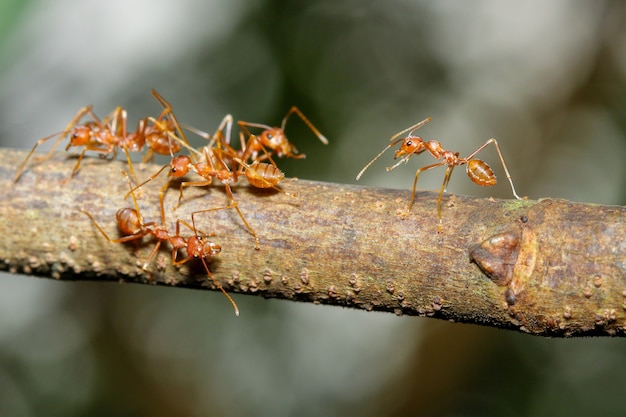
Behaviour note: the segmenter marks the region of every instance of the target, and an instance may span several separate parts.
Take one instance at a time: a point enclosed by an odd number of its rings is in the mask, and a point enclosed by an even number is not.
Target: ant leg
[[[118,124],[122,125],[122,129],[123,137],[127,136],[126,135],[126,130],[125,119],[127,116],[126,112],[121,106],[117,106],[111,113],[104,118],[102,122],[99,122],[96,118],[96,123],[99,123],[99,126],[104,126],[109,125],[110,131],[113,135],[117,135],[119,132]]]
[[[239,316],[239,310],[237,305],[234,300],[225,290],[222,286],[215,278],[210,271],[207,264],[206,263],[205,258],[201,258],[201,260],[209,277],[217,288],[221,291],[231,304],[233,306],[235,313],[236,316]]]
[[[406,218],[408,215],[413,205],[416,193],[416,188],[419,174],[424,171],[440,166],[445,165],[445,162],[438,162],[418,169],[416,172],[413,186],[411,198],[406,210],[402,215],[402,218]]]
[[[63,181],[63,184],[65,184],[75,176],[78,172],[81,163],[83,159],[86,152],[87,151],[92,151],[104,154],[110,153],[112,151],[108,148],[97,148],[85,147],[81,152],[69,178]]]
[[[137,185],[128,192],[124,197],[124,199],[126,199],[132,194],[140,188],[147,184],[149,182],[156,178],[165,168],[169,167],[169,165],[164,165],[154,174],[152,175],[146,180],[140,184]]]
[[[213,138],[217,140],[218,148],[221,143],[225,143],[226,145],[230,145],[231,135],[233,120],[233,115],[227,114],[223,119],[214,134]],[[227,134],[223,134],[225,128]]]
[[[75,176],[78,171],[81,162],[88,148],[84,148],[79,155],[76,165],[75,165],[69,178],[67,178],[61,183],[64,185]]]
[[[139,223],[142,227],[142,230],[145,226],[144,221],[138,203],[134,190],[139,187],[133,188],[130,179],[126,173],[126,172],[122,170],[122,174],[127,178],[128,184],[130,190],[129,193],[131,194],[136,213],[137,213]],[[127,196],[126,194],[125,199]]]
[[[202,181],[182,182],[180,185],[179,192],[179,196],[177,205],[172,209],[175,210],[179,208],[182,202],[183,196],[183,189],[190,186],[197,187],[201,187],[208,186],[212,184],[212,180],[204,180],[206,181]],[[163,189],[167,188],[164,185]]]
[[[135,172],[131,158],[130,153],[127,147],[124,147],[123,149],[129,168],[129,172],[131,177],[135,184],[137,184],[138,180]]]
[[[194,232],[194,233],[197,237],[199,232],[201,236],[207,237],[213,237],[217,235],[214,233],[207,233],[203,231],[197,229],[192,225],[185,221],[181,219],[177,219],[176,231],[176,235],[180,235],[180,224],[182,224],[189,229]],[[223,209],[230,208],[229,206],[224,206],[226,207],[222,207]],[[193,217],[192,220],[193,222]]]
[[[239,120],[237,123],[240,128],[241,129],[245,131],[249,136],[250,134],[249,130],[245,127],[250,127],[262,129],[267,130],[272,129],[272,127],[268,125],[257,123],[243,121]]]
[[[510,184],[513,194],[516,199],[522,199],[516,192],[511,176],[509,172],[502,153],[498,143],[495,138],[492,138],[487,141],[481,146],[465,158],[465,160],[469,160],[486,147],[490,144],[493,143],[495,146],[503,167],[507,178]]]
[[[91,213],[82,209],[78,209],[87,215],[91,220],[94,225],[101,234],[106,239],[111,243],[123,243],[143,238],[147,233],[142,232],[132,235],[126,236],[116,239],[111,239],[97,222]]]
[[[207,254],[204,256],[199,256],[209,277],[217,288],[221,291],[231,304],[233,306],[236,316],[239,316],[239,310],[237,305],[230,295],[225,290],[222,286],[214,277],[210,271],[204,257],[211,256]],[[176,225],[176,236],[179,236],[180,228],[180,224],[182,224],[189,228],[194,232],[195,238],[191,237],[187,240],[187,244],[190,245],[193,239],[195,245],[200,238],[198,236],[198,231],[195,227],[195,223],[193,226],[184,221],[185,220],[178,219]],[[172,253],[172,266],[179,266],[196,257],[190,256],[181,260],[176,260],[178,251],[175,247]],[[213,234],[209,235],[203,235],[206,236],[213,236]],[[192,223],[193,221],[193,213],[192,215]]]
[[[155,244],[152,250],[142,267],[142,270],[148,272],[148,267],[152,261],[158,250],[159,249],[162,242],[161,240],[158,240]],[[149,281],[152,282],[154,279],[152,275],[152,273],[149,277]]]
[[[142,160],[143,163],[152,162],[154,158],[154,153],[152,149],[150,148],[148,148]]]
[[[30,159],[37,147],[50,139],[55,136],[59,135],[59,137],[55,143],[54,143],[50,153],[44,157],[40,157],[42,161],[49,158],[52,154],[52,152],[56,147],[60,141],[64,137],[65,131],[60,133],[55,133],[51,135],[41,139],[37,142],[35,144],[26,157],[18,169],[13,179],[14,182],[17,182],[23,171],[27,163]]]
[[[440,235],[443,231],[442,212],[441,203],[443,194],[446,190],[452,173],[455,166],[453,165],[448,165],[440,191],[437,202],[438,204],[438,213],[439,221],[438,232]]]
[[[294,113],[298,115],[301,119],[318,138],[322,143],[326,145],[329,143],[326,137],[319,132],[318,130],[300,110],[294,105],[288,112],[284,118],[280,127],[284,130],[288,118]]]
[[[120,137],[125,138],[128,136],[127,125],[127,111],[119,106],[115,108],[112,114],[110,124],[112,133]],[[120,146],[123,150],[129,167],[129,171],[130,175],[135,183],[136,185],[138,182],[134,169],[131,158],[129,150],[127,146]],[[116,148],[113,148],[113,152],[116,152]],[[117,131],[121,128],[121,132]]]
[[[189,143],[184,133],[182,128],[173,112],[171,104],[160,95],[156,90],[152,89],[151,92],[153,96],[157,99],[164,109],[161,113],[157,119],[160,120],[166,116],[170,118],[174,124],[177,132],[180,136],[180,140],[188,145]]]
[[[170,156],[174,157],[172,152],[171,145],[172,141],[177,142],[182,147],[186,148],[193,154],[197,156],[202,156],[201,152],[191,146],[187,141],[186,137],[180,138],[173,133],[164,125],[159,120],[152,117],[148,117],[147,120],[156,126],[169,137],[170,149]],[[194,133],[211,141],[207,146],[209,147],[213,146],[215,139],[211,139],[209,135],[199,130],[185,124],[186,129]],[[144,157],[144,162],[153,158],[154,152],[150,147]],[[182,129],[179,124],[176,129]]]
[[[258,236],[254,230],[249,224],[246,220],[239,208],[238,203],[234,199],[231,188],[228,184],[224,184],[226,192],[230,202],[228,206],[214,208],[197,211],[192,214],[192,224],[195,229],[195,215],[199,213],[221,210],[225,209],[234,208],[237,212],[249,233],[254,237],[255,241],[255,249],[258,250],[260,249],[260,241]]]
[[[269,130],[274,129],[267,125],[241,121],[237,121],[240,130],[239,134],[242,151],[241,159],[245,161],[259,162],[265,159],[269,158],[271,159],[269,152],[265,148],[259,139],[258,136],[251,133],[246,126]],[[304,158],[304,155],[294,155],[291,156],[296,159]],[[259,150],[263,150],[264,156],[260,157],[258,156]],[[248,137],[247,143],[244,138],[244,137],[246,134]],[[274,165],[276,164],[272,161]]]
[[[209,277],[217,289],[218,288],[220,290],[234,308],[235,314],[237,316],[239,316],[239,310],[237,305],[234,300],[225,290],[219,282],[218,282],[210,271],[204,257],[199,258],[203,264],[208,277]],[[172,265],[179,266],[191,260],[196,258],[193,257],[188,257],[181,260],[175,260],[175,254],[173,253]]]
[[[50,139],[58,135],[58,137],[47,154],[45,156],[37,158],[38,163],[44,161],[51,157],[61,140],[65,138],[72,129],[85,114],[90,114],[98,124],[99,120],[91,111],[92,105],[81,108],[68,124],[63,132],[53,134],[45,137],[37,141],[20,166],[13,179],[16,183],[23,171],[27,163],[30,159],[38,146],[46,142]]]

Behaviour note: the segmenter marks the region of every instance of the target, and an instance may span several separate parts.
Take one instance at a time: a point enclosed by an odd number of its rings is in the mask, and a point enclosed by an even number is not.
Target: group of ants
[[[288,111],[279,127],[239,120],[239,147],[230,142],[234,120],[231,115],[226,115],[213,135],[178,121],[169,102],[153,89],[152,94],[163,109],[157,117],[147,117],[139,121],[135,130],[128,130],[126,110],[119,106],[101,120],[93,111],[93,106],[87,106],[80,109],[62,132],[58,132],[39,140],[27,155],[14,177],[14,182],[18,181],[38,146],[52,139],[57,138],[47,155],[35,159],[39,162],[49,159],[60,142],[68,138],[66,151],[73,147],[82,148],[68,181],[77,174],[86,152],[93,152],[106,159],[115,159],[119,151],[124,152],[128,165],[128,172],[122,171],[128,182],[129,190],[125,197],[133,200],[133,208],[122,208],[116,212],[117,225],[121,238],[111,239],[89,211],[83,210],[97,229],[110,243],[122,243],[138,240],[150,235],[157,241],[142,268],[146,272],[163,242],[171,246],[171,262],[176,267],[194,259],[200,259],[209,278],[231,303],[237,316],[240,312],[235,302],[208,269],[207,260],[220,253],[222,247],[206,238],[216,235],[199,231],[196,227],[195,215],[205,212],[227,209],[236,210],[245,227],[255,240],[255,250],[260,248],[258,235],[245,218],[232,192],[231,185],[237,183],[240,177],[245,177],[250,186],[264,189],[271,188],[291,197],[297,197],[297,193],[288,193],[277,186],[286,177],[275,162],[275,158],[293,158],[300,159],[305,157],[286,136],[285,129],[287,122],[292,115],[297,115],[324,145],[329,142],[295,105]],[[416,170],[410,202],[400,216],[405,219],[414,203],[419,173],[441,166],[447,166],[437,201],[440,234],[443,227],[441,201],[455,166],[465,165],[468,177],[475,183],[482,186],[494,186],[497,178],[489,165],[475,156],[489,145],[494,144],[515,198],[519,199],[498,143],[493,137],[464,158],[457,152],[447,150],[436,140],[427,141],[413,134],[416,130],[431,121],[429,117],[393,135],[389,144],[360,171],[356,178],[358,180],[368,168],[388,150],[400,143],[393,158],[399,161],[385,169],[389,172],[402,164],[406,164],[411,157],[426,152],[438,161]],[[176,220],[175,232],[171,234],[166,225],[164,198],[171,181],[195,174],[196,180],[180,182],[178,202],[174,209],[180,207],[185,187],[208,187],[216,180],[224,186],[229,203],[224,206],[193,212],[190,223],[181,219]],[[156,178],[166,169],[169,177],[159,192],[161,222],[145,222],[140,210],[136,195],[137,190]],[[143,182],[139,182],[133,167],[131,154],[145,150],[143,161],[151,161],[155,154],[170,156],[171,160]],[[190,132],[207,140],[206,145],[196,149],[189,144],[185,131]],[[187,236],[181,234],[181,225],[193,232]],[[187,155],[178,154],[187,150]]]

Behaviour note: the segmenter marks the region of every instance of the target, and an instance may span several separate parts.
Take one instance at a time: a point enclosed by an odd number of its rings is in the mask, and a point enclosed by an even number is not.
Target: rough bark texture
[[[220,210],[196,215],[198,229],[217,234],[212,239],[222,246],[222,252],[210,262],[211,271],[229,292],[431,317],[494,326],[548,336],[624,336],[626,332],[626,208],[584,204],[548,199],[533,201],[481,199],[447,195],[443,199],[444,233],[437,234],[436,192],[420,192],[408,219],[402,220],[397,213],[407,204],[410,192],[307,181],[283,181],[283,190],[299,194],[295,199],[278,192],[252,189],[243,182],[233,190],[244,216],[260,237],[260,250],[254,250],[254,240],[234,210]],[[155,243],[150,236],[139,242],[119,244],[107,242],[80,209],[90,211],[109,235],[116,239],[115,211],[123,207],[132,207],[132,201],[123,199],[129,188],[119,170],[127,168],[123,162],[86,158],[77,176],[64,185],[76,161],[63,152],[42,163],[31,162],[16,184],[12,180],[15,170],[27,153],[2,149],[0,153],[0,179],[3,189],[0,206],[0,256],[2,268],[11,272],[67,280],[104,280],[211,289],[215,288],[200,265],[190,262],[179,268],[171,267],[170,252],[166,244],[146,273],[141,267]],[[172,211],[178,192],[176,184],[165,195],[167,222],[172,232],[177,218],[189,221],[191,212],[228,204],[223,185],[186,189],[184,202],[178,210]],[[165,180],[165,174],[139,191],[139,203],[145,220],[159,222],[158,190]],[[159,169],[157,165],[139,164],[134,167],[141,180]]]

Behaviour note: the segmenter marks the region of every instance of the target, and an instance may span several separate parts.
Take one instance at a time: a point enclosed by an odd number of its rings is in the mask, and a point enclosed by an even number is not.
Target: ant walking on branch
[[[284,179],[284,173],[276,167],[275,163],[262,145],[258,148],[265,153],[266,158],[271,164],[255,161],[250,166],[242,160],[245,150],[238,151],[230,146],[230,135],[232,124],[232,116],[226,115],[213,136],[189,126],[184,126],[187,130],[191,131],[208,140],[209,144],[197,150],[179,139],[176,135],[170,134],[173,140],[180,141],[180,145],[189,150],[190,156],[180,155],[172,158],[171,162],[165,165],[146,180],[132,190],[136,190],[157,177],[160,173],[169,168],[168,177],[179,178],[193,172],[203,179],[194,181],[184,181],[180,183],[178,201],[176,208],[182,203],[184,188],[191,186],[197,187],[211,186],[214,180],[221,182],[229,200],[229,205],[225,208],[234,208],[249,232],[255,238],[255,249],[259,249],[260,242],[257,234],[247,221],[239,208],[239,204],[234,197],[231,185],[236,183],[240,175],[245,175],[249,183],[256,188],[272,188],[290,197],[296,197],[296,194],[289,193],[276,186]],[[170,179],[162,187],[159,194],[162,203],[166,191],[169,187]],[[195,222],[195,215],[212,209],[195,212],[191,220]]]
[[[170,234],[165,225],[165,213],[162,200],[160,205],[161,215],[161,226],[153,222],[145,223],[130,181],[127,177],[131,195],[134,203],[134,208],[121,208],[116,214],[117,226],[123,236],[117,239],[111,239],[97,222],[91,213],[81,209],[91,220],[100,233],[111,243],[121,243],[138,240],[148,235],[152,235],[157,241],[141,269],[146,271],[163,242],[168,242],[172,248],[171,261],[173,266],[179,266],[193,259],[200,259],[207,274],[214,284],[226,297],[233,307],[237,316],[239,315],[239,310],[235,302],[211,273],[205,259],[215,256],[221,252],[221,246],[206,239],[216,235],[208,234],[199,235],[197,229],[183,220],[177,218],[175,235]],[[189,237],[181,237],[180,230],[181,223],[195,233]],[[180,250],[185,250],[187,256],[181,259],[177,259]],[[215,208],[219,210],[224,208]]]
[[[83,158],[87,151],[92,151],[100,154],[104,159],[109,156],[114,159],[119,148],[124,151],[132,178],[135,176],[129,152],[140,152],[147,143],[148,149],[143,161],[150,160],[154,152],[163,155],[174,154],[180,151],[181,147],[179,143],[172,140],[170,136],[175,130],[180,136],[182,141],[187,142],[184,134],[173,113],[171,105],[156,91],[152,89],[152,94],[164,109],[156,119],[150,117],[140,120],[135,132],[127,132],[127,111],[119,106],[105,118],[101,120],[93,111],[93,106],[87,106],[80,109],[62,132],[53,134],[37,141],[20,166],[14,177],[14,183],[18,180],[38,146],[57,136],[57,138],[47,155],[36,159],[40,162],[49,159],[60,142],[69,136],[69,142],[66,147],[66,151],[73,147],[82,147],[76,164],[68,180],[74,177],[78,171]],[[85,117],[89,116],[89,120],[79,125],[79,121]]]
[[[197,187],[205,187],[213,184],[214,178],[223,184],[230,204],[224,208],[232,208],[236,210],[244,225],[255,240],[255,249],[260,249],[260,241],[257,234],[247,221],[239,208],[239,204],[234,197],[231,186],[238,181],[239,172],[231,169],[221,156],[224,152],[224,148],[213,148],[214,140],[209,145],[197,150],[185,143],[183,144],[191,153],[194,158],[185,155],[173,156],[169,164],[164,165],[146,180],[134,188],[133,192],[153,180],[165,170],[169,168],[168,176],[169,178],[161,188],[159,194],[162,207],[165,193],[169,187],[171,179],[185,177],[191,170],[202,179],[194,181],[184,181],[180,183],[178,202],[174,209],[178,208],[183,200],[183,189],[190,186]],[[195,226],[195,214],[215,210],[209,209],[196,212],[191,216]],[[172,135],[175,140],[180,140],[176,136]],[[233,155],[227,155],[228,159]]]
[[[284,174],[277,166],[269,152],[256,135],[251,134],[247,144],[243,136],[243,132],[240,133],[241,150],[236,150],[230,144],[233,119],[229,113],[224,118],[212,137],[207,133],[186,125],[186,129],[210,141],[208,145],[198,150],[192,148],[186,144],[182,144],[194,155],[204,155],[204,160],[208,160],[206,151],[213,152],[228,166],[231,171],[236,172],[235,181],[238,175],[245,175],[250,185],[254,187],[263,189],[272,188],[288,196],[296,198],[297,194],[286,192],[276,186],[285,178]],[[250,144],[254,144],[256,151],[248,152]],[[246,163],[250,158],[251,164]],[[259,150],[264,153],[259,155]],[[269,163],[260,161],[269,161]]]
[[[240,129],[248,135],[248,139],[244,153],[241,158],[246,163],[248,160],[260,162],[263,158],[258,160],[258,155],[263,147],[274,153],[279,157],[289,157],[297,159],[305,158],[305,154],[299,154],[295,146],[287,138],[285,131],[285,127],[288,120],[292,114],[296,114],[318,138],[323,144],[327,145],[328,141],[297,107],[293,106],[287,113],[283,119],[280,127],[273,127],[263,124],[240,121],[237,122]],[[257,136],[251,134],[248,128],[256,128],[265,129]],[[270,155],[266,151],[265,155]]]
[[[146,180],[131,190],[133,192],[156,178],[160,173],[169,168],[169,178],[162,187],[159,193],[162,208],[165,193],[170,185],[170,179],[183,177],[191,171],[195,173],[203,179],[196,181],[184,181],[180,183],[178,202],[174,209],[178,208],[182,201],[184,188],[189,186],[198,187],[210,186],[215,178],[224,185],[227,196],[229,200],[229,205],[223,208],[234,208],[249,232],[255,238],[255,249],[259,249],[259,238],[256,232],[248,223],[240,209],[238,203],[234,198],[230,184],[237,182],[237,171],[233,172],[229,168],[214,150],[209,148],[204,148],[205,158],[203,162],[193,162],[189,156],[181,155],[172,158],[170,163],[163,166]],[[192,222],[194,222],[194,215],[202,212],[216,210],[214,209],[208,209],[192,213]]]
[[[442,196],[446,189],[453,170],[457,166],[465,165],[468,177],[475,183],[481,186],[494,186],[497,182],[495,174],[487,163],[479,159],[474,158],[477,154],[493,142],[495,146],[515,198],[522,199],[516,192],[512,179],[510,175],[500,148],[496,140],[492,138],[465,157],[459,157],[460,153],[447,150],[436,140],[424,141],[420,136],[412,136],[415,131],[433,119],[429,117],[397,133],[390,138],[390,143],[360,171],[356,178],[358,180],[368,168],[390,148],[401,142],[400,148],[395,152],[394,159],[402,158],[392,166],[386,168],[387,171],[391,171],[403,163],[407,163],[413,155],[418,155],[426,151],[436,159],[441,161],[419,168],[416,172],[410,201],[402,217],[406,218],[412,207],[415,197],[419,174],[424,171],[441,166],[447,166],[441,189],[437,200],[438,208],[439,225],[438,232],[442,233],[443,228],[441,202]],[[401,136],[409,132],[405,138]]]

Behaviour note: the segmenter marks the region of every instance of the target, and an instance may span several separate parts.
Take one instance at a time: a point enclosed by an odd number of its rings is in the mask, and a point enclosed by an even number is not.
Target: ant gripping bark
[[[165,226],[165,217],[163,203],[161,199],[161,226],[157,225],[155,221],[145,223],[140,211],[138,203],[129,178],[128,182],[134,205],[134,208],[124,208],[117,211],[116,216],[117,226],[123,236],[117,239],[111,239],[97,222],[91,213],[81,209],[91,220],[100,233],[111,243],[121,243],[138,240],[148,235],[152,235],[157,241],[147,259],[142,266],[142,270],[146,271],[163,242],[168,242],[172,248],[171,261],[173,266],[179,266],[193,259],[200,259],[207,274],[214,284],[226,297],[233,307],[236,315],[239,316],[239,310],[235,302],[211,273],[205,259],[215,256],[221,252],[221,246],[206,239],[216,234],[207,234],[199,235],[197,229],[183,220],[177,218],[175,234],[171,235]],[[181,236],[180,231],[181,224],[193,231],[193,235],[186,237]],[[178,255],[181,250],[185,251],[186,257],[178,260]],[[218,210],[223,208],[215,208]]]
[[[278,168],[270,153],[256,136],[251,134],[247,144],[242,131],[240,134],[241,150],[235,150],[230,144],[230,136],[232,128],[233,119],[230,114],[225,116],[218,128],[212,137],[207,133],[186,125],[186,129],[210,141],[208,145],[198,151],[184,144],[193,155],[204,155],[204,160],[208,159],[206,155],[207,150],[216,154],[235,174],[235,181],[238,175],[245,175],[250,185],[256,188],[272,188],[288,196],[294,197],[298,194],[286,192],[276,186],[285,178],[284,173]],[[250,143],[254,143],[256,147],[254,152],[248,152]],[[251,164],[246,163],[247,159],[251,159]],[[270,163],[260,162],[266,160]],[[263,154],[259,155],[260,150]]]
[[[453,170],[457,166],[466,165],[466,173],[473,182],[481,186],[492,186],[497,183],[496,176],[488,164],[479,159],[475,159],[474,156],[491,144],[495,145],[507,178],[510,184],[515,199],[522,199],[516,192],[512,179],[510,175],[500,148],[496,140],[492,138],[465,157],[460,157],[458,152],[454,152],[444,149],[439,142],[434,140],[425,141],[420,137],[412,135],[415,131],[433,119],[429,117],[397,133],[390,138],[390,143],[360,171],[356,178],[358,180],[369,167],[390,148],[401,142],[400,148],[395,152],[394,159],[402,158],[392,166],[386,168],[387,171],[391,171],[403,163],[407,163],[413,155],[418,155],[426,151],[436,159],[441,161],[419,168],[416,172],[410,201],[402,217],[406,218],[410,211],[414,202],[419,173],[441,166],[447,166],[443,182],[437,199],[439,223],[438,232],[442,233],[443,228],[441,202],[442,196],[446,189]],[[405,138],[401,136],[409,132]]]
[[[127,126],[127,111],[118,105],[107,117],[102,120],[93,112],[93,106],[87,106],[80,109],[71,120],[62,132],[52,134],[37,141],[20,166],[14,177],[14,183],[18,180],[38,146],[57,136],[57,138],[47,155],[36,159],[40,162],[49,159],[60,142],[69,136],[69,142],[65,149],[66,151],[73,147],[82,147],[76,165],[67,181],[74,177],[78,171],[83,158],[87,151],[93,151],[105,158],[109,156],[114,159],[119,148],[124,151],[132,178],[136,177],[131,160],[130,152],[140,152],[147,143],[148,149],[143,161],[151,159],[153,153],[164,154],[176,154],[181,148],[179,143],[171,140],[170,135],[174,130],[181,136],[182,141],[186,142],[184,134],[173,113],[171,105],[153,89],[152,94],[163,107],[161,114],[155,119],[150,117],[139,121],[136,130],[128,133]],[[91,119],[79,125],[80,120],[87,116]]]

